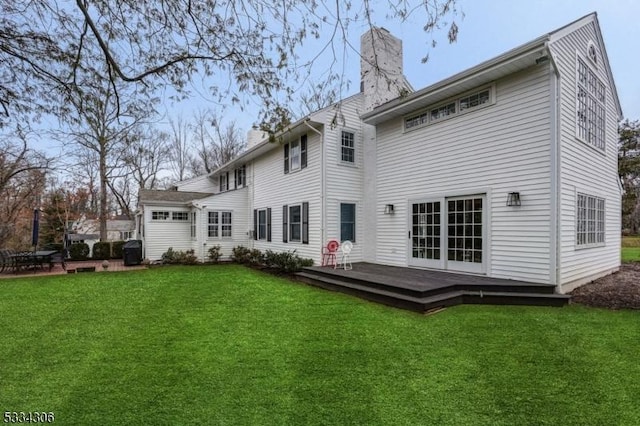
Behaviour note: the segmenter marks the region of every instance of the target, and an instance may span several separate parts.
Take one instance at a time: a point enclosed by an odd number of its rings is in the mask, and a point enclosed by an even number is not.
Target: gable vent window
[[[601,151],[605,151],[605,95],[606,91],[605,86],[587,64],[580,58],[578,58],[577,69],[577,123],[576,127],[577,137],[581,140]]]

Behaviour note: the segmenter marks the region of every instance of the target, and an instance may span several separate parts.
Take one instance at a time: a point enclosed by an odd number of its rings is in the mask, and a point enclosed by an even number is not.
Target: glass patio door
[[[485,195],[480,195],[459,197],[446,197],[434,200],[418,200],[409,202],[409,243],[408,264],[412,266],[445,269],[456,271],[478,273],[484,273],[486,253],[485,242]]]
[[[484,271],[484,260],[485,256],[484,241],[484,196],[465,197],[447,198],[446,203],[447,210],[446,267],[451,270],[480,273]]]
[[[410,251],[409,264],[415,266],[442,268],[442,263],[444,252],[442,249],[442,226],[441,201],[426,201],[422,202],[411,203],[410,212]]]

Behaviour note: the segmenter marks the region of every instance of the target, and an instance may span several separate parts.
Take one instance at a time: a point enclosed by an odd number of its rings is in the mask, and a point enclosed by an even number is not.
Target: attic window
[[[597,65],[598,61],[598,57],[597,50],[594,43],[590,40],[587,50],[587,55],[590,60],[593,64]]]

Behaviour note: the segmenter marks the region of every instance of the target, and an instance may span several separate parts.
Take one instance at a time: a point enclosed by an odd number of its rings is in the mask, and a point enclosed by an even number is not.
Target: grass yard
[[[0,280],[0,411],[54,411],[57,424],[292,424],[392,424],[509,425],[538,424],[571,425],[599,424],[640,425],[640,313],[636,311],[608,311],[572,305],[566,308],[459,306],[428,317],[377,305],[339,294],[308,287],[233,265],[216,266],[171,267],[124,273],[98,273]]]
[[[622,262],[640,262],[640,247],[622,247],[621,252],[621,258]]]

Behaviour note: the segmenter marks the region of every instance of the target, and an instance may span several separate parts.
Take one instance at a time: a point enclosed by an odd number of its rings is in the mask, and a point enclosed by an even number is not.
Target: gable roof
[[[192,192],[168,190],[155,190],[141,189],[139,192],[139,204],[176,204],[181,205],[189,203],[191,201],[207,197],[213,195],[212,193]]]
[[[536,65],[536,60],[549,54],[548,44],[571,30],[587,24],[593,22],[601,45],[610,81],[613,82],[610,67],[602,39],[597,18],[597,14],[594,12],[573,22],[495,57],[445,79],[403,97],[399,97],[384,104],[365,114],[361,117],[364,122],[370,124],[375,124],[407,114],[463,92],[491,82],[505,76]],[[621,115],[621,109],[615,85],[612,85],[612,90],[618,111]]]

